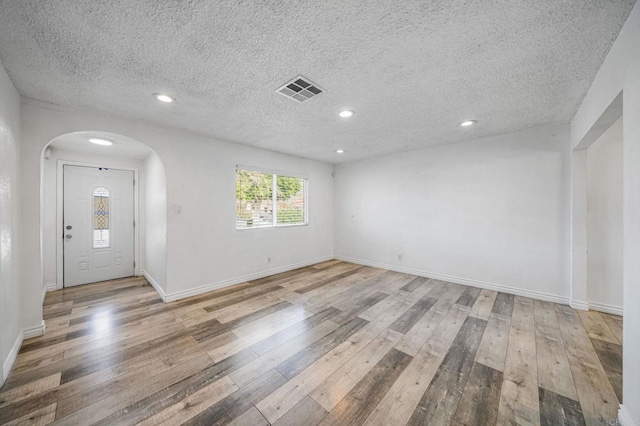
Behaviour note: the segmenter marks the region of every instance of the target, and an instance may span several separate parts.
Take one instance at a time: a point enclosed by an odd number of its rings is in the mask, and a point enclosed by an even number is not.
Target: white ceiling
[[[0,0],[0,59],[22,96],[137,119],[281,152],[336,163],[522,129],[546,123],[569,123],[632,7],[635,0],[381,0],[374,2],[343,0],[316,1],[158,0],[110,0],[105,2],[69,0]],[[326,92],[301,104],[277,94],[275,90],[300,73],[323,88]],[[176,105],[163,105],[152,99],[153,92],[166,92],[179,99]],[[345,107],[357,112],[351,119],[342,119],[336,114]],[[477,119],[478,125],[463,129],[457,124],[466,119]],[[335,154],[337,148],[345,148],[346,154]]]
[[[87,132],[84,131],[71,133],[59,136],[52,141],[49,147],[55,149],[93,154],[114,157],[119,157],[142,160],[146,158],[151,152],[150,148],[143,144],[133,139],[117,134],[97,131]],[[104,138],[112,141],[113,145],[109,146],[97,145],[89,142],[89,138]]]

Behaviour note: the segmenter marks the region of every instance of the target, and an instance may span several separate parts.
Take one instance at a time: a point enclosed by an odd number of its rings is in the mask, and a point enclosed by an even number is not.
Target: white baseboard
[[[6,359],[4,360],[2,368],[2,381],[0,384],[1,387],[8,377],[11,370],[14,364],[20,349],[25,339],[36,337],[43,335],[45,331],[45,323],[43,320],[41,324],[42,325],[25,329],[17,335],[13,345]]]
[[[163,289],[161,287],[145,269],[142,274],[156,291],[160,296],[165,303],[167,302],[167,296]]]
[[[3,364],[2,373],[2,381],[0,384],[1,387],[5,382],[8,377],[17,357],[19,351],[22,345],[23,339],[23,333],[18,333],[15,340],[14,344],[11,349],[6,359]]]
[[[57,286],[57,284],[53,283],[52,285],[51,283],[43,286],[42,297],[42,302],[44,305],[44,301],[48,292],[55,291],[58,289]]]
[[[589,302],[588,305],[589,309],[593,309],[594,310],[611,314],[621,316],[623,316],[623,307],[605,304],[594,302]]]
[[[165,303],[171,302],[208,292],[233,285],[273,275],[312,265],[334,259],[331,255],[305,261],[267,270],[243,276],[225,280],[190,289],[172,293],[165,293],[150,276],[147,271],[143,272],[145,277],[160,295]]]
[[[587,302],[572,300],[570,300],[569,305],[572,308],[578,310],[588,311],[589,309],[589,305]]]
[[[45,321],[43,320],[40,326],[37,326],[29,328],[23,330],[23,339],[27,339],[44,335],[45,331]]]
[[[415,269],[402,267],[359,259],[336,255],[335,258],[339,260],[374,267],[440,280],[479,288],[497,291],[510,294],[543,300],[561,304],[569,304],[569,298],[547,293],[507,286],[505,285],[446,275]]]
[[[640,419],[633,419],[627,408],[621,403],[618,414],[618,423],[622,426],[636,426],[640,425]]]

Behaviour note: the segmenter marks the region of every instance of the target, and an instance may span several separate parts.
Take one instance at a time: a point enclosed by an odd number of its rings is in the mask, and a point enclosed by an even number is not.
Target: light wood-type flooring
[[[337,261],[331,261],[230,287],[165,305],[144,278],[133,278],[76,287],[47,294],[44,310],[46,335],[25,341],[9,378],[0,391],[0,424],[155,425],[159,424],[310,425],[491,425],[496,424],[603,425],[616,418],[621,391],[622,318],[601,313],[576,311],[567,306]]]

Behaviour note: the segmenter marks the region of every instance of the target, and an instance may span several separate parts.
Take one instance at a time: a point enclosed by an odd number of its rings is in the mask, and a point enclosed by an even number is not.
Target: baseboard
[[[589,305],[587,302],[572,300],[570,300],[569,305],[572,308],[578,310],[588,311],[589,309]]]
[[[314,259],[267,270],[255,273],[201,286],[191,289],[173,293],[165,293],[150,281],[150,282],[158,292],[166,303],[175,301],[201,294],[222,288],[237,284],[273,275],[312,265],[334,259],[335,258],[331,255]],[[145,271],[145,277],[147,277],[148,274]]]
[[[44,305],[44,301],[48,292],[55,291],[57,290],[57,284],[53,283],[54,284],[47,284],[43,286],[42,297],[42,302]]]
[[[21,347],[24,338],[22,333],[18,333],[16,337],[15,341],[6,359],[3,364],[2,373],[2,381],[0,384],[1,387],[5,382],[8,377],[17,357],[19,351]]]
[[[605,304],[594,302],[589,302],[588,305],[589,309],[590,309],[611,314],[621,316],[623,316],[623,307]]]
[[[1,387],[8,377],[14,364],[20,349],[24,340],[43,335],[45,331],[45,323],[43,320],[40,326],[32,327],[24,330],[18,334],[10,351],[2,367],[2,381],[0,384]]]
[[[563,304],[569,304],[568,298],[542,292],[517,288],[499,284],[470,279],[440,274],[416,269],[403,267],[364,260],[360,259],[336,255],[335,258],[343,261],[405,273],[459,284],[521,296]]]
[[[152,286],[160,296],[165,303],[167,302],[167,296],[165,292],[162,288],[145,269],[142,274],[146,279]]]
[[[622,426],[636,426],[640,424],[640,419],[634,420],[626,407],[621,403],[618,413],[618,423]]]
[[[23,330],[23,339],[27,339],[44,335],[45,331],[45,321],[43,320],[40,326],[33,327],[29,328]]]

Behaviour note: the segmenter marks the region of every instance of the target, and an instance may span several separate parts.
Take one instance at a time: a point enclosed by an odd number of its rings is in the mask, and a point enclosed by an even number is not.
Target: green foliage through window
[[[247,201],[256,203],[262,200],[268,200],[272,198],[272,192],[273,188],[272,181],[272,175],[263,173],[253,172],[242,170],[238,170],[236,176],[236,196],[238,200]]]
[[[277,176],[277,194],[278,200],[287,200],[291,198],[297,194],[301,191],[303,186],[300,178],[289,177],[283,176]]]
[[[304,211],[295,209],[278,209],[277,214],[277,219],[278,223],[304,223]]]
[[[257,227],[265,227],[281,225],[302,224],[307,224],[306,211],[306,202],[307,180],[303,178],[285,176],[248,170],[237,169],[236,176],[236,228],[241,229]]]

